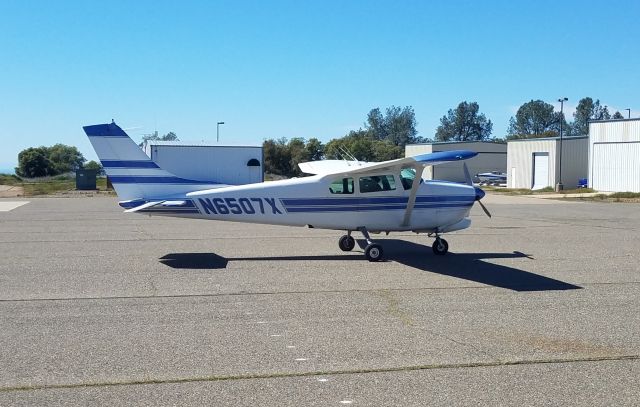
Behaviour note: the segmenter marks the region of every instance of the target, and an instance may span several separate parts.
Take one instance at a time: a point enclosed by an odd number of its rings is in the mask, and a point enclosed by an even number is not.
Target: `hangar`
[[[148,141],[143,147],[146,154],[162,168],[182,178],[200,181],[213,181],[227,184],[238,185],[264,181],[263,160],[263,149],[261,145],[238,145],[202,144],[179,142]]]
[[[506,170],[507,160],[507,144],[502,142],[484,141],[464,141],[460,142],[439,142],[431,143],[411,144],[405,145],[405,157],[429,153],[456,150],[469,150],[478,152],[477,156],[466,161],[470,174],[474,175],[478,173],[497,171],[503,174]],[[427,167],[424,172],[423,178],[427,180],[432,179],[444,180],[456,182],[465,182],[465,178],[461,163],[445,163],[436,167],[432,166]]]
[[[507,144],[507,186],[511,188],[540,189],[547,187],[554,187],[560,181],[565,189],[573,189],[577,187],[580,179],[587,178],[588,170],[588,136],[579,137],[566,137],[540,138],[509,140]]]
[[[590,139],[589,146],[589,187],[600,191],[621,192],[640,192],[640,118],[600,121],[589,122],[589,129]]]

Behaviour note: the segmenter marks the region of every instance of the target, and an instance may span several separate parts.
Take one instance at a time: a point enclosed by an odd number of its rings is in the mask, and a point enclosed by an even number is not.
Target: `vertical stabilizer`
[[[145,200],[164,199],[183,195],[190,192],[206,189],[218,188],[225,186],[212,180],[209,182],[190,180],[178,177],[162,169],[144,153],[140,148],[117,124],[112,123],[87,126],[83,127],[93,147],[120,199],[125,200]]]

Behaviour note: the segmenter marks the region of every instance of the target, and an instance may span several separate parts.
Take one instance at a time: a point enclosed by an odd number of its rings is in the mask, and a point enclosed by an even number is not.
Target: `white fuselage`
[[[394,190],[367,192],[361,191],[356,178],[352,192],[347,194],[336,194],[329,188],[336,177],[316,175],[311,177],[211,189],[188,193],[186,197],[190,210],[181,209],[160,211],[153,210],[140,212],[158,215],[295,226],[311,226],[315,228],[342,230],[355,230],[365,226],[370,232],[385,231],[402,231],[409,230],[429,232],[440,230],[455,230],[468,227],[470,223],[466,218],[475,199],[475,189],[468,185],[437,181],[420,182],[413,211],[406,222],[405,215],[411,189],[405,190],[398,181]]]

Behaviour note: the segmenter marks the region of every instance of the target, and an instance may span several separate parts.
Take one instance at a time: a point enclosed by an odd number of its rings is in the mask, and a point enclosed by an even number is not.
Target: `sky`
[[[462,101],[477,102],[481,112],[494,123],[492,136],[504,137],[510,117],[527,101],[539,99],[556,105],[559,97],[569,97],[564,109],[569,120],[578,100],[589,95],[614,111],[632,108],[632,118],[640,115],[640,1],[626,1],[375,1],[212,1],[36,1],[0,0],[0,170],[17,166],[17,154],[25,148],[60,143],[77,146],[87,159],[97,159],[81,126],[115,121],[137,140],[156,129],[161,135],[173,130],[182,141],[215,141],[217,121],[225,121],[220,127],[220,142],[252,145],[268,138],[315,137],[325,142],[363,126],[368,112],[374,107],[413,106],[419,135],[432,138],[442,116]]]

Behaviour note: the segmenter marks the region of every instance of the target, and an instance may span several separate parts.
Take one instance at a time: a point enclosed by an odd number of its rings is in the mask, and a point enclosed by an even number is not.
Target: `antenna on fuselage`
[[[359,161],[349,150],[342,146],[339,146],[339,152],[340,152],[342,156],[344,161],[354,161],[359,164]]]

